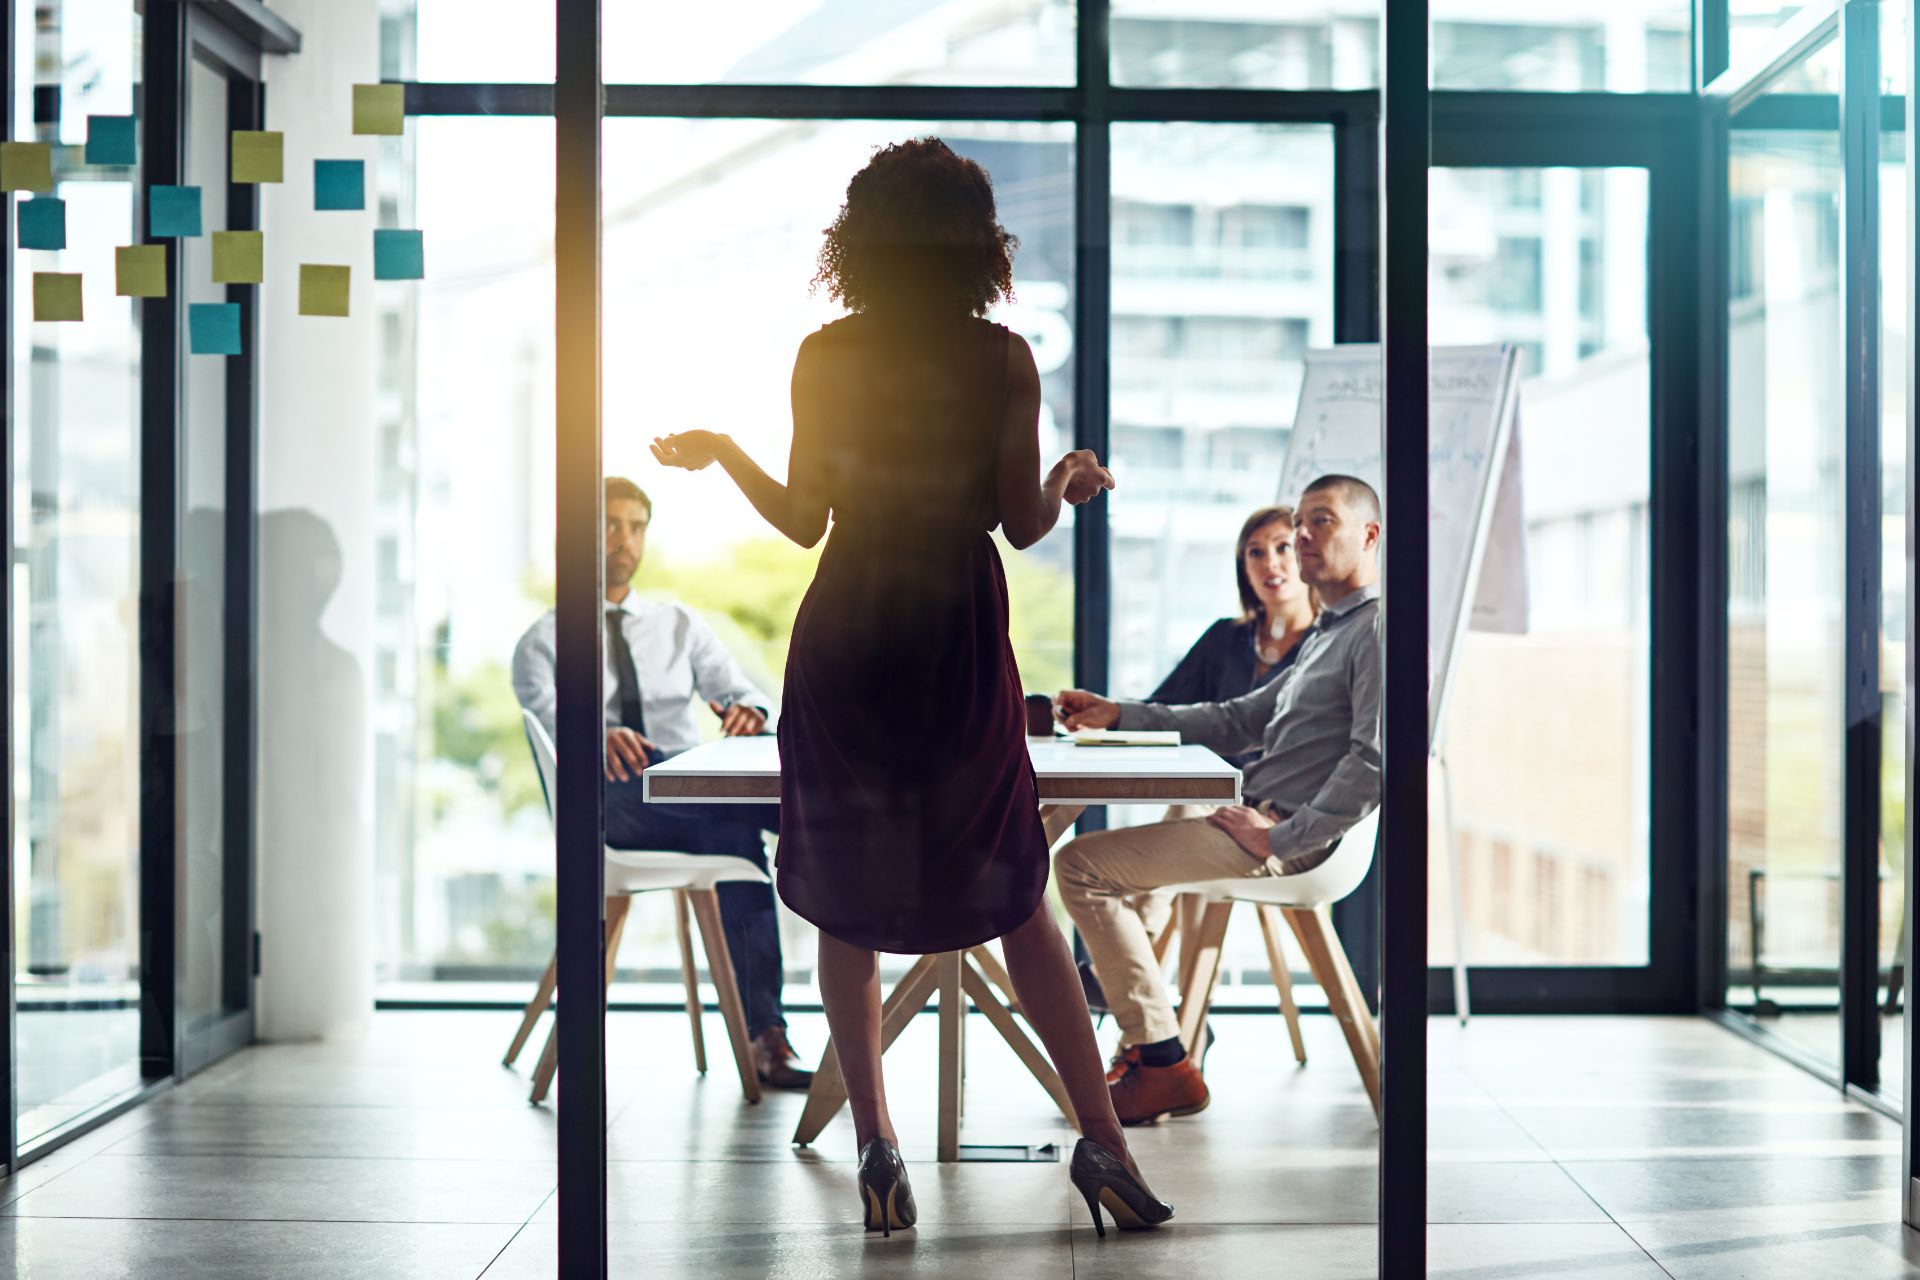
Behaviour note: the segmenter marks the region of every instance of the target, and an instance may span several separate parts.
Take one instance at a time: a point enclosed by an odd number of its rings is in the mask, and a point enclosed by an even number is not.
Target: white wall
[[[379,79],[379,30],[376,0],[276,0],[275,7],[304,33],[302,53],[267,60],[267,127],[285,133],[286,183],[263,192],[266,257],[262,339],[259,840],[258,916],[262,940],[262,972],[256,993],[258,1033],[265,1040],[357,1035],[371,1018],[374,985],[373,840],[366,727],[374,596],[372,525],[378,332],[371,303],[375,140],[351,134],[351,85]],[[314,158],[364,159],[369,167],[368,211],[315,213],[311,202]],[[351,317],[344,319],[297,315],[299,264],[348,264],[352,269]]]

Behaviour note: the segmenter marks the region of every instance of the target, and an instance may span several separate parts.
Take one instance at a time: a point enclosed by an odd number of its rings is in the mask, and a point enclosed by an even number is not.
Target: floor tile
[[[608,1234],[610,1274],[697,1278],[701,1280],[834,1280],[838,1277],[989,1277],[993,1280],[1066,1280],[1079,1274],[1066,1227],[932,1222],[887,1238],[861,1230],[857,1217],[842,1225],[692,1224],[659,1225],[613,1224]],[[520,1234],[485,1275],[485,1280],[548,1280],[556,1274],[557,1244],[551,1224],[535,1223]]]
[[[330,1107],[271,1105],[244,1106],[211,1103],[154,1110],[152,1121],[110,1147],[115,1155],[331,1157],[336,1158],[390,1158],[398,1154],[417,1159],[553,1161],[556,1148],[555,1112],[548,1108]]]
[[[1707,1223],[1763,1217],[1782,1224],[1883,1222],[1898,1220],[1897,1159],[1889,1156],[1815,1159],[1699,1159],[1568,1163],[1564,1168],[1616,1221],[1680,1221]]]
[[[1150,1232],[1118,1232],[1109,1221],[1105,1238],[1099,1238],[1083,1215],[1073,1230],[1072,1280],[1139,1280],[1143,1277],[1188,1276],[1226,1280],[1239,1277],[1286,1276],[1315,1280],[1373,1280],[1376,1275],[1376,1232],[1372,1226],[1310,1224],[1292,1225],[1225,1225],[1176,1220]]]
[[[40,1280],[255,1280],[270,1275],[275,1280],[364,1280],[368,1277],[405,1277],[409,1280],[472,1280],[507,1245],[517,1227],[421,1224],[57,1219],[0,1220],[0,1274]]]
[[[1541,1280],[1547,1276],[1569,1280],[1663,1280],[1664,1272],[1626,1232],[1610,1224],[1509,1224],[1435,1225],[1428,1227],[1428,1280]]]
[[[1784,1224],[1774,1218],[1721,1218],[1712,1222],[1668,1221],[1651,1223],[1627,1222],[1622,1226],[1677,1280],[1890,1280],[1920,1276],[1920,1235],[1896,1222],[1868,1224]]]
[[[521,1223],[535,1212],[554,1183],[552,1163],[533,1162],[384,1159],[276,1159],[248,1157],[129,1155],[106,1154],[94,1157],[72,1175],[57,1178],[6,1205],[0,1214],[36,1217],[266,1219],[330,1221]]]
[[[718,1163],[616,1162],[609,1165],[609,1216],[614,1221],[648,1223],[702,1222],[818,1225],[860,1221],[854,1163],[795,1155],[783,1162]],[[922,1162],[910,1164],[910,1177],[922,1220],[931,1223],[973,1222],[1064,1227],[1068,1219],[1070,1187],[1066,1164],[963,1163],[944,1165]],[[538,1209],[541,1221],[557,1221],[557,1205],[550,1201]]]

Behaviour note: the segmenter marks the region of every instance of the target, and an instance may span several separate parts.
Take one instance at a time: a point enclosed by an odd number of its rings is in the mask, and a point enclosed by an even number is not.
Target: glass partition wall
[[[808,291],[814,245],[851,171],[885,141],[937,132],[987,165],[1022,249],[1005,321],[1042,358],[1049,446],[1096,448],[1123,483],[1041,548],[1010,559],[1018,656],[1028,686],[1144,694],[1207,622],[1235,611],[1228,575],[1239,516],[1274,493],[1307,350],[1381,338],[1381,8],[1329,0],[1274,17],[1239,4],[1026,0],[996,8],[748,5],[733,11],[607,5],[595,40],[555,41],[576,0],[385,0],[384,78],[406,82],[411,124],[380,195],[386,225],[434,225],[437,266],[418,296],[382,295],[373,719],[383,975],[422,1002],[523,998],[555,939],[548,838],[502,670],[517,632],[555,597],[556,352],[556,210],[602,209],[605,471],[642,471],[651,434],[696,423],[730,431],[766,454],[785,437],[784,368],[798,339],[832,310]],[[1440,0],[1432,4],[1432,226],[1424,249],[1434,343],[1511,342],[1520,350],[1532,616],[1525,635],[1468,637],[1449,757],[1464,934],[1451,932],[1443,830],[1431,839],[1435,1008],[1448,1007],[1443,967],[1464,951],[1477,1011],[1707,1011],[1892,1107],[1906,979],[1907,699],[1910,248],[1905,86],[1913,36],[1906,3],[1641,0],[1564,6],[1522,22]],[[244,841],[234,743],[251,741],[224,670],[239,635],[246,385],[194,383],[179,370],[179,309],[91,296],[85,336],[28,321],[29,275],[65,259],[21,250],[6,281],[11,767],[14,1147],[194,1061],[191,1038],[245,1017]],[[54,170],[70,217],[136,241],[143,185],[202,177],[220,113],[191,115],[236,69],[194,62],[186,4],[27,6],[6,9],[9,136],[73,143],[86,113],[130,112],[140,62],[143,166],[117,175]],[[757,538],[739,506],[649,470],[661,520],[641,584],[694,602],[774,693],[805,555]],[[559,125],[587,47],[609,79],[591,182]],[[1339,926],[1371,995],[1381,934],[1371,885],[1343,906]],[[1235,937],[1221,1005],[1271,1000],[1259,951]],[[669,926],[636,921],[626,971],[671,978]],[[143,729],[179,698],[206,732],[154,741]],[[178,612],[143,613],[181,578]]]

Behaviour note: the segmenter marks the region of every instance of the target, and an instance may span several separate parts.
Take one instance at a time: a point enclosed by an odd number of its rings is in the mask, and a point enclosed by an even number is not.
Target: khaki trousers
[[[1087,834],[1070,841],[1055,855],[1054,875],[1063,903],[1083,937],[1126,1046],[1177,1038],[1179,1028],[1165,980],[1154,958],[1148,917],[1164,918],[1168,897],[1154,892],[1168,886],[1201,881],[1272,875],[1271,862],[1255,859],[1227,834],[1200,817]]]

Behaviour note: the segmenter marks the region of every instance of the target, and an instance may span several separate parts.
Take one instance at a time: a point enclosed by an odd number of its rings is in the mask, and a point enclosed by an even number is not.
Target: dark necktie
[[[639,686],[632,654],[622,627],[623,611],[615,608],[607,610],[605,616],[608,648],[613,660],[617,681],[617,692],[621,725],[645,737],[646,731]]]

